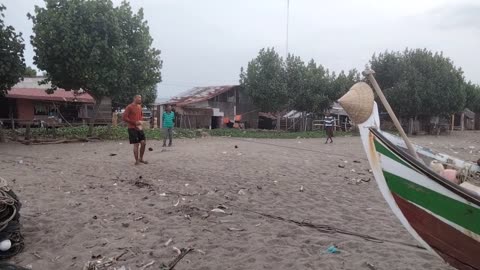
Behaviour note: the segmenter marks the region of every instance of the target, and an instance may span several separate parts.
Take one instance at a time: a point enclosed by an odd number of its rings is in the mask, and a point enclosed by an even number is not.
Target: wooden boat
[[[479,166],[444,154],[437,153],[427,148],[414,146],[415,151],[422,160],[418,159],[406,151],[406,146],[402,139],[380,130],[380,123],[377,104],[373,101],[373,92],[369,85],[363,82],[355,84],[348,93],[338,101],[359,127],[362,143],[378,186],[384,198],[393,212],[410,234],[429,251],[436,255],[455,268],[465,270],[480,269],[480,194],[475,191],[479,188],[471,184],[466,186],[472,189],[467,189],[444,178],[425,165],[433,159],[471,175],[480,172]]]

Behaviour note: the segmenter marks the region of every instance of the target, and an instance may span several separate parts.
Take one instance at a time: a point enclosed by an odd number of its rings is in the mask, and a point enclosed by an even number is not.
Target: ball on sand
[[[149,147],[151,148],[148,148],[149,151],[153,151],[153,148]]]

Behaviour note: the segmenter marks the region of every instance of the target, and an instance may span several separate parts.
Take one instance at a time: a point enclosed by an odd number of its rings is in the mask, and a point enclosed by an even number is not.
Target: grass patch
[[[285,139],[308,138],[325,138],[326,136],[325,131],[317,131],[295,132],[278,131],[270,130],[249,130],[227,129],[214,129],[207,132],[212,136],[234,137],[247,138],[254,138],[277,139]],[[349,132],[335,132],[335,136],[348,136],[353,134]]]
[[[325,138],[325,131],[292,132],[265,130],[249,130],[227,129],[202,130],[186,129],[174,129],[174,138],[195,138],[200,137],[205,133],[211,136],[226,137],[251,138],[280,139],[313,138]],[[88,126],[82,126],[80,127],[64,127],[55,129],[35,128],[30,129],[32,138],[64,138],[68,139],[79,138],[87,138]],[[126,127],[118,127],[98,126],[94,128],[93,137],[96,137],[107,140],[128,140],[128,133]],[[161,130],[156,129],[145,130],[145,134],[148,139],[158,140],[163,139],[163,134]],[[19,129],[15,130],[5,130],[8,137],[21,136],[25,136],[25,129]],[[347,132],[336,132],[334,136],[349,136],[353,133]]]

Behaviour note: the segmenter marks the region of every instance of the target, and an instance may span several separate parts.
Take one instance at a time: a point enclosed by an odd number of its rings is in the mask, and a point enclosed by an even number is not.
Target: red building
[[[43,122],[50,122],[63,123],[66,121],[70,123],[80,122],[92,116],[95,100],[89,94],[80,92],[68,91],[61,89],[55,90],[53,94],[46,94],[47,85],[39,85],[38,82],[44,78],[25,78],[24,81],[20,82],[7,92],[4,98],[0,98],[0,119],[5,125],[11,126],[13,122],[17,126],[22,126],[28,123],[39,125]],[[110,98],[104,101],[102,100],[101,116],[100,119],[106,118],[111,122],[111,105]]]

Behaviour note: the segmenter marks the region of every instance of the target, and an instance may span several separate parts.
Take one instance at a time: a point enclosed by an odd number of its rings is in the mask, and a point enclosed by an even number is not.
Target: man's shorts
[[[134,128],[129,128],[128,131],[130,144],[137,144],[141,142],[146,140],[145,135],[143,130],[139,130]]]
[[[331,126],[327,126],[326,128],[325,126],[325,130],[328,137],[332,137],[334,136],[333,131],[333,127]]]

